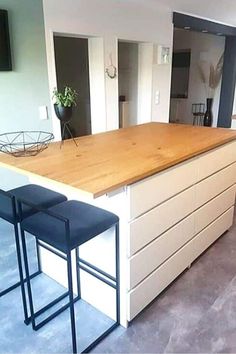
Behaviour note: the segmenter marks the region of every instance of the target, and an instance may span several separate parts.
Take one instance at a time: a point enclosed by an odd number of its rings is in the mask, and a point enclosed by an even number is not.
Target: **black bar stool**
[[[28,315],[27,308],[25,292],[24,283],[27,279],[24,279],[22,265],[21,253],[21,249],[19,239],[18,224],[20,219],[18,206],[17,203],[18,198],[23,199],[40,207],[46,208],[58,204],[67,200],[67,198],[63,195],[40,186],[34,184],[30,184],[7,191],[0,190],[0,217],[6,221],[12,224],[14,228],[17,259],[19,275],[20,280],[11,286],[7,288],[0,292],[0,297],[4,296],[11,291],[21,285],[21,289],[25,323],[29,325],[30,319]],[[27,205],[25,205],[22,209],[21,217],[22,219],[35,213],[34,209]],[[38,270],[34,273],[30,275],[30,279],[34,277],[41,273],[41,267],[40,262],[38,242],[36,242],[36,246],[38,262]]]
[[[33,235],[43,243],[45,247],[55,254],[67,261],[67,268],[68,290],[69,302],[62,308],[70,307],[70,313],[73,353],[77,353],[76,329],[75,323],[74,304],[80,297],[80,289],[78,289],[78,295],[74,299],[73,290],[71,256],[72,250],[76,249],[83,244],[96,236],[115,226],[116,264],[116,275],[114,278],[100,269],[89,264],[92,269],[86,270],[89,268],[81,266],[84,269],[101,280],[116,290],[116,321],[101,335],[86,348],[82,352],[88,352],[101,340],[119,325],[120,318],[119,315],[120,311],[119,304],[119,219],[115,214],[82,202],[70,200],[62,203],[46,210],[42,210],[35,214],[22,220],[20,224],[21,226],[21,236],[24,260],[31,317],[32,321],[32,326],[35,331],[55,317],[54,313],[36,325],[36,318],[48,308],[47,306],[38,311],[40,312],[35,314],[31,286],[28,264],[28,259],[25,238],[25,231]],[[25,205],[34,207],[22,199],[19,205],[20,214]],[[77,275],[79,271],[80,262],[86,262],[78,258],[76,265]],[[108,275],[108,280],[104,280],[104,275]],[[101,274],[100,277],[97,273]]]

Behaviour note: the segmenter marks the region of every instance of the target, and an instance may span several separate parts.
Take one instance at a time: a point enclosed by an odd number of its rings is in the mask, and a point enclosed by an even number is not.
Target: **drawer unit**
[[[131,320],[160,293],[180,274],[205,250],[220,236],[232,225],[234,208],[232,207],[197,235],[177,252],[141,283],[127,294],[127,304],[128,312],[127,316],[129,321]]]
[[[235,201],[235,192],[236,186],[234,185],[219,195],[199,209],[194,213],[195,217],[195,230],[194,234],[198,233],[208,225],[216,219],[228,209],[234,205]]]
[[[194,217],[192,213],[190,216],[189,216],[156,239],[146,247],[129,259],[129,269],[128,290],[132,289],[135,286],[146,277],[179,249],[186,243],[194,236]]]
[[[211,223],[227,210],[233,206],[235,202],[235,192],[236,186],[234,185],[228,189],[196,211],[150,243],[134,255],[129,260],[129,269],[128,290],[130,290],[140,282],[167,259],[171,256],[194,236]]]
[[[164,232],[178,222],[184,218],[194,210],[194,200],[195,196],[194,189],[196,187],[192,187],[174,197],[141,216],[133,221],[129,225],[128,252],[128,257],[134,254],[153,240],[159,235]]]
[[[188,161],[173,167],[141,181],[128,186],[128,192],[130,200],[130,218],[131,220],[142,214],[187,188],[224,168],[236,161],[236,142],[232,142],[201,155]]]
[[[205,153],[198,158],[198,180],[201,180],[220,170],[236,161],[236,142],[232,142],[225,145],[215,149],[206,153]]]
[[[235,183],[236,175],[236,163],[233,164],[218,172],[206,179],[197,184],[196,185],[196,209],[200,207],[211,199],[213,198],[231,186]]]
[[[193,159],[172,168],[170,168],[151,177],[145,179],[141,181],[128,186],[128,190],[130,201],[130,219],[133,219],[142,214],[175,195],[191,186],[196,182],[197,176],[197,168],[196,159]]]

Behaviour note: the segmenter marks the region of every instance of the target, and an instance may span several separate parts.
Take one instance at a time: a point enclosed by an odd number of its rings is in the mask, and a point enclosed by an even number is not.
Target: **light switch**
[[[160,91],[157,90],[155,93],[155,103],[156,105],[160,104]]]
[[[159,45],[158,48],[158,61],[157,59],[158,64],[170,64],[171,54],[171,52],[170,47],[166,46]]]
[[[48,115],[47,106],[39,106],[39,119],[42,120],[46,120],[48,119]]]

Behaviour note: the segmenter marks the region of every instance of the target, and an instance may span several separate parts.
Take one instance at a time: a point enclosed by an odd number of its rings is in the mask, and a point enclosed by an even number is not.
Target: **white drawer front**
[[[128,189],[130,196],[130,219],[133,219],[173,196],[186,189],[195,183],[197,178],[197,170],[196,159],[192,160],[189,160],[185,163],[183,163],[159,173],[159,174],[145,179],[140,182],[135,183],[129,186]]]
[[[129,292],[127,296],[128,305],[128,321],[132,320],[140,311],[144,308],[178,276],[190,264],[221,235],[232,225],[234,208],[232,207],[206,228],[170,258],[154,272],[134,289]]]
[[[231,165],[222,170],[206,179],[197,184],[196,185],[196,208],[200,207],[211,199],[218,195],[231,186],[236,183],[236,163],[235,163]]]
[[[196,187],[192,187],[181,193],[162,204],[136,219],[129,224],[130,232],[130,236],[128,239],[128,257],[129,257],[145,246],[159,235],[191,213],[194,209],[194,188]]]
[[[212,174],[236,161],[236,142],[232,142],[227,144],[210,151],[199,157],[199,171],[198,180],[201,180]]]
[[[192,213],[191,215],[186,218],[175,226],[160,236],[146,247],[132,257],[129,261],[129,267],[130,275],[128,283],[128,291],[135,286],[146,277],[154,270],[159,266],[168,258],[172,255],[186,243],[194,236],[194,217]]]
[[[228,189],[212,200],[199,209],[194,213],[195,217],[195,232],[193,233],[197,234],[214,220],[216,219],[228,209],[234,205],[235,201],[235,192],[236,186],[234,185]]]

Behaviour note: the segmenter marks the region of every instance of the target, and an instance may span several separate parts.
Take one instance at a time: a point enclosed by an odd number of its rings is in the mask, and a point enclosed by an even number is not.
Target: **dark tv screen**
[[[8,14],[6,10],[0,10],[0,71],[8,71],[12,70],[11,54],[10,47],[9,31],[8,20]]]

